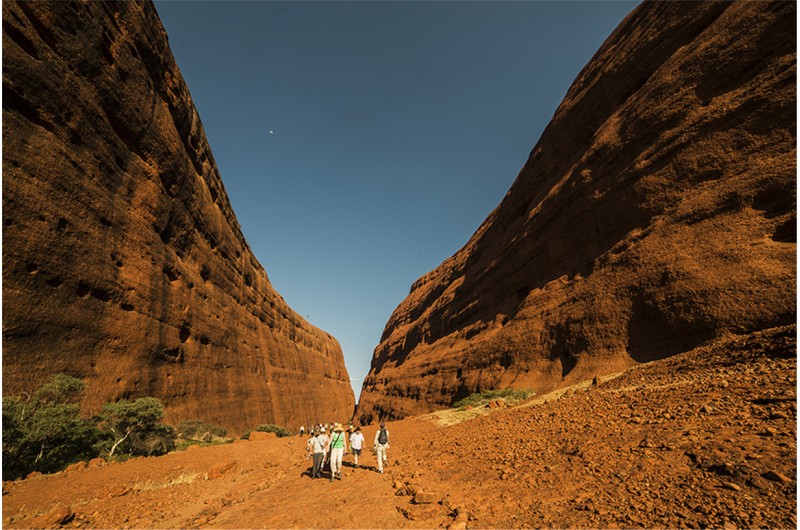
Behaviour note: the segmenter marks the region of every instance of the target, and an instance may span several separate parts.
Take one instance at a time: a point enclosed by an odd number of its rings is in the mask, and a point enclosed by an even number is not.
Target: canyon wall
[[[294,428],[303,423],[351,418],[355,400],[338,341],[298,316],[275,291],[244,238],[230,204],[192,100],[170,50],[167,36],[151,2],[5,2],[3,7],[3,395],[31,390],[55,372],[66,372],[87,382],[84,409],[95,412],[104,401],[153,395],[164,401],[168,420],[199,418],[242,432],[264,422]]]
[[[796,321],[796,3],[788,2],[644,2],[623,21],[578,76],[504,199],[461,250],[418,281],[387,323],[360,397],[357,416],[363,422],[407,416],[442,408],[474,392],[500,388],[527,388],[543,391],[681,352],[725,334],[747,333]]]

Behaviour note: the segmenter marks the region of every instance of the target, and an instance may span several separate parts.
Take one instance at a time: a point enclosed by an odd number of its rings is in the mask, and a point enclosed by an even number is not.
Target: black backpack
[[[379,443],[383,445],[387,444],[388,440],[388,433],[386,429],[385,428],[381,428],[378,440]]]

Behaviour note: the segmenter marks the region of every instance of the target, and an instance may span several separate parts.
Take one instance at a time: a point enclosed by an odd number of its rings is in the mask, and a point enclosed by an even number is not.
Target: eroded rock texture
[[[746,333],[795,321],[796,9],[794,2],[646,2],[627,17],[578,76],[504,200],[460,251],[416,282],[388,322],[360,396],[358,416],[364,421],[419,413],[446,406],[472,392],[507,387],[542,390],[688,350],[725,333]]]
[[[230,205],[194,105],[169,48],[165,32],[151,3],[105,2],[3,2],[3,393],[25,392],[60,370],[82,378],[88,383],[85,407],[95,409],[105,400],[151,395],[163,399],[170,419],[202,418],[241,431],[269,421],[294,428],[300,423],[350,417],[355,400],[338,342],[297,315],[272,288],[265,272],[248,247]]]

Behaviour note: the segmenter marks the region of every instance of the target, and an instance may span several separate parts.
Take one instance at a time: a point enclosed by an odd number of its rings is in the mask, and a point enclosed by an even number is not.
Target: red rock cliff
[[[105,2],[5,2],[3,13],[3,393],[29,390],[55,372],[67,372],[87,381],[85,407],[96,410],[104,400],[152,395],[163,399],[169,420],[200,418],[240,431],[271,422],[294,428],[301,423],[351,417],[354,398],[338,341],[299,317],[272,288],[266,274],[245,241],[225,191],[193,102],[168,46],[167,36],[151,3]]]
[[[795,321],[796,9],[794,2],[647,2],[636,8],[618,27],[576,79],[504,200],[460,251],[418,281],[387,323],[360,396],[358,416],[364,421],[415,414],[441,408],[473,392],[506,387],[542,389],[581,380],[687,350],[722,334],[749,332]]]

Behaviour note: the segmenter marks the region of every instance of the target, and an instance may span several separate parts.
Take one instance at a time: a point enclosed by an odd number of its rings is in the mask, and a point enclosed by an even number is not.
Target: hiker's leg
[[[335,455],[336,463],[336,472],[337,474],[341,473],[343,457],[344,449],[342,448],[338,448],[340,449],[336,449],[336,457]]]
[[[378,469],[381,473],[383,470],[383,464],[385,456],[385,449],[383,446],[379,445],[377,447],[376,454],[378,462]]]
[[[317,453],[316,455],[315,453],[316,465],[316,473],[317,477],[320,477],[322,472],[323,458],[324,454],[322,453]]]

